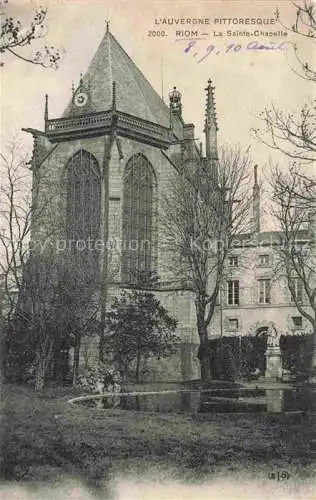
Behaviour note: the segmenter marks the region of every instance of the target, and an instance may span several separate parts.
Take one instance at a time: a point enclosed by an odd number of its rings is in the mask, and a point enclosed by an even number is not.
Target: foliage
[[[216,368],[219,375],[220,380],[226,380],[235,382],[238,377],[238,371],[236,363],[233,352],[229,345],[225,344],[219,344],[216,350],[215,358]]]
[[[36,39],[43,39],[46,35],[48,30],[45,24],[47,16],[47,9],[41,6],[33,13],[33,18],[28,26],[22,25],[21,21],[3,12],[1,14],[4,18],[1,23],[0,40],[0,53],[6,53],[14,56],[24,61],[47,68],[48,67],[57,69],[59,64],[63,57],[64,53],[63,49],[53,47],[46,44],[44,48],[38,49],[31,55],[23,51],[23,47],[29,47]],[[8,2],[5,2],[5,8],[9,8],[7,6]],[[5,65],[2,61],[1,66]]]
[[[95,281],[87,261],[85,268],[77,266],[77,262],[70,255],[56,255],[46,252],[46,254],[33,253],[25,266],[23,278],[23,288],[20,292],[19,299],[15,314],[15,321],[11,323],[10,334],[7,339],[6,357],[12,373],[12,365],[15,365],[18,377],[32,374],[36,390],[43,386],[54,356],[58,356],[61,350],[68,349],[72,345],[80,347],[80,339],[83,334],[88,334],[90,330],[95,331],[96,327],[96,316],[97,308],[94,297],[95,287]],[[25,352],[29,352],[29,356],[24,356]]]
[[[87,368],[83,374],[79,377],[78,382],[79,387],[87,388],[93,392],[105,392],[114,390],[119,387],[120,381],[120,376],[116,371],[105,364],[100,362],[98,365],[91,367]]]
[[[141,359],[151,357],[165,357],[173,351],[174,344],[178,339],[175,333],[177,322],[167,311],[162,305],[157,297],[149,290],[134,289],[129,291],[123,291],[119,297],[115,297],[110,310],[107,313],[106,325],[108,330],[107,345],[108,350],[112,353],[113,361],[120,371],[125,375],[132,362],[136,360],[136,379],[138,380],[140,376],[140,369]]]
[[[257,336],[227,337],[215,338],[211,339],[209,344],[212,361],[212,375],[215,379],[234,380],[239,376],[246,379],[252,379],[256,376],[264,376],[265,368],[265,356],[267,345],[267,336],[265,334]],[[300,379],[308,376],[308,368],[310,364],[313,338],[312,340],[313,335],[281,335],[280,340],[280,347],[282,355],[282,369],[291,376]]]

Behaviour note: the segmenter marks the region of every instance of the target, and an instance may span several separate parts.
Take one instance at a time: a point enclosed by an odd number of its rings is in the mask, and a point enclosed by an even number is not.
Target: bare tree
[[[57,318],[55,310],[58,300],[58,272],[56,259],[53,254],[43,256],[38,253],[34,253],[29,260],[24,272],[24,295],[21,301],[20,313],[22,311],[27,318],[27,322],[23,330],[24,335],[20,332],[14,332],[17,334],[21,333],[22,337],[20,341],[24,340],[24,344],[31,346],[34,351],[34,356],[32,363],[35,379],[35,390],[43,389],[45,377],[53,356],[56,343],[60,342],[62,333],[60,322],[55,323]]]
[[[3,318],[4,316],[9,324],[16,305],[17,298],[21,289],[23,280],[23,268],[28,256],[28,244],[31,227],[32,210],[31,187],[31,177],[27,168],[28,162],[28,157],[23,151],[21,144],[17,141],[13,141],[8,147],[5,153],[0,152],[0,176],[1,180],[0,191],[0,272],[2,280],[2,301]]]
[[[0,298],[2,340],[4,341],[3,350],[8,353],[7,360],[18,359],[22,369],[32,358],[32,351],[36,354],[35,371],[37,379],[36,384],[38,389],[43,382],[44,377],[59,342],[63,339],[74,346],[74,356],[73,377],[75,382],[78,372],[79,358],[81,339],[83,335],[95,332],[97,312],[95,293],[98,287],[96,277],[91,270],[96,256],[88,255],[82,261],[82,255],[75,257],[51,253],[55,247],[50,239],[56,230],[52,227],[45,228],[45,238],[42,245],[31,239],[31,231],[43,224],[43,215],[53,195],[52,185],[49,193],[41,198],[40,203],[35,203],[36,196],[32,197],[31,180],[29,169],[29,158],[19,140],[13,140],[0,155]],[[23,355],[24,351],[30,352],[30,356],[25,356],[25,364],[19,357],[19,352]],[[25,331],[21,335],[16,331],[20,328]]]
[[[297,113],[286,113],[278,109],[273,105],[260,113],[259,119],[265,123],[262,129],[254,129],[252,130],[256,138],[269,147],[282,153],[296,162],[310,163],[315,161],[316,151],[316,99],[304,105],[302,109]]]
[[[76,255],[69,253],[64,256],[63,275],[59,292],[59,317],[62,318],[64,331],[67,332],[67,336],[74,348],[74,355],[72,371],[72,381],[75,386],[77,382],[79,374],[80,356],[81,343],[83,337],[92,337],[97,335],[100,327],[99,316],[100,302],[99,298],[100,280],[96,258],[92,253],[86,252],[82,255]]]
[[[280,244],[277,248],[278,258],[277,265],[281,273],[285,276],[292,299],[301,315],[311,324],[313,335],[313,353],[310,371],[312,375],[316,368],[316,255],[315,251],[316,235],[316,191],[315,184],[311,186],[307,197],[306,194],[306,181],[296,169],[292,168],[285,172],[276,167],[272,173],[273,198],[276,206],[271,211],[280,224]],[[302,288],[304,294],[298,293],[298,288]]]
[[[280,201],[283,195],[286,200],[289,196],[293,204],[295,201],[296,210],[302,209],[303,213],[308,211],[312,212],[315,208],[315,198],[316,184],[315,179],[304,174],[301,168],[296,164],[290,164],[287,171],[283,169],[283,174],[279,167],[272,167],[271,171],[270,182],[274,191],[276,200]]]
[[[32,55],[23,49],[32,45],[35,40],[45,38],[47,34],[47,27],[45,23],[47,16],[47,9],[41,6],[33,12],[33,17],[29,25],[23,25],[20,20],[10,16],[9,10],[10,8],[8,0],[0,3],[4,10],[0,13],[1,19],[0,53],[9,54],[26,62],[44,67],[57,68],[64,55],[64,49],[46,45],[42,48],[37,49]],[[2,61],[0,65],[5,66]]]
[[[308,220],[311,229],[315,220],[315,207],[316,182],[313,170],[316,159],[316,101],[312,96],[302,108],[295,112],[289,113],[279,110],[274,104],[270,109],[266,108],[259,117],[264,124],[262,128],[253,130],[255,137],[269,147],[282,153],[291,162],[288,169],[272,168],[271,182],[276,206],[271,209],[279,224],[281,231],[281,244],[279,248],[280,266],[286,277],[289,290],[298,310],[312,325],[312,331],[315,332],[315,241],[312,233],[303,233]],[[282,18],[282,12],[276,10],[276,16],[282,26],[297,36],[297,44],[293,45],[297,69],[292,68],[296,75],[309,83],[313,96],[316,82],[315,69],[303,55],[299,42],[304,40],[311,48],[309,54],[313,57],[316,40],[315,3],[308,0],[292,2],[294,8],[293,23],[289,26],[284,24]],[[309,307],[304,307],[303,303],[297,300],[295,293],[295,280],[299,280],[303,287]],[[314,350],[313,359],[315,356],[315,346]]]
[[[23,286],[23,271],[30,254],[30,247],[38,246],[40,250],[50,243],[50,239],[56,232],[56,228],[51,224],[47,227],[43,225],[43,217],[51,201],[55,197],[54,183],[49,179],[49,187],[39,201],[36,190],[36,186],[32,185],[32,176],[29,168],[30,164],[29,154],[25,152],[22,142],[16,138],[4,148],[4,152],[0,152],[0,270],[2,294],[2,308],[8,323],[14,312],[19,295]],[[45,238],[42,236],[43,241],[32,241],[31,233],[39,229],[45,229]]]
[[[9,347],[12,358],[21,359],[20,352],[31,351],[25,362],[20,361],[20,367],[23,372],[31,371],[34,378],[34,385],[36,390],[42,389],[54,362],[63,372],[65,367],[60,365],[59,360],[62,351],[68,351],[70,347],[74,347],[73,381],[75,384],[78,376],[79,357],[81,340],[83,335],[97,332],[98,297],[96,297],[96,290],[94,258],[87,255],[83,258],[67,252],[60,254],[52,248],[46,249],[44,253],[38,250],[32,252],[24,269],[23,284],[16,310],[14,329]]]
[[[271,148],[281,152],[295,162],[304,165],[315,162],[316,156],[316,100],[311,97],[299,111],[289,113],[279,110],[274,104],[270,108],[266,108],[259,114],[259,118],[263,123],[263,127],[253,129],[252,132],[257,139]],[[316,46],[316,9],[314,2],[307,0],[297,3],[293,1],[293,5],[296,10],[294,17],[294,23],[290,26],[285,26],[282,22],[282,16],[278,9],[276,12],[276,17],[282,25],[302,39],[306,39],[311,48],[310,54],[313,59]],[[300,50],[298,44],[293,45],[297,62],[299,67],[299,71],[292,69],[296,74],[311,84],[311,96],[314,92],[314,86],[316,82],[316,73],[314,68],[300,54]]]
[[[314,2],[311,0],[303,0],[296,2],[292,1],[292,4],[295,9],[295,16],[293,24],[290,26],[284,24],[280,10],[276,9],[275,13],[276,19],[287,31],[291,31],[303,38],[305,38],[312,42],[316,42],[316,10]],[[301,77],[305,79],[316,83],[316,73],[313,67],[311,67],[309,62],[304,59],[300,54],[299,47],[294,43],[294,48],[296,60],[300,69],[299,73],[294,69],[295,72]]]
[[[226,149],[221,152],[217,167],[217,174],[205,160],[197,160],[187,167],[183,166],[182,170],[173,179],[171,191],[165,201],[163,224],[166,240],[166,251],[170,250],[170,261],[173,271],[177,273],[185,287],[192,291],[195,297],[197,328],[200,341],[199,355],[201,367],[201,379],[207,383],[211,376],[208,344],[209,336],[208,329],[213,316],[228,254],[234,239],[238,234],[246,231],[249,223],[249,209],[251,205],[250,181],[249,174],[251,162],[248,152],[243,153],[240,149],[230,150]],[[171,255],[177,255],[176,261]]]

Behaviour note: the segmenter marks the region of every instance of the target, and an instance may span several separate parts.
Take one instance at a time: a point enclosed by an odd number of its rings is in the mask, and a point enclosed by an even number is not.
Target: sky
[[[310,44],[275,23],[275,8],[279,7],[283,24],[288,25],[294,21],[295,11],[289,1],[199,0],[164,1],[138,0],[131,1],[109,0],[43,0],[42,4],[48,8],[46,40],[37,40],[35,47],[48,44],[63,48],[65,55],[58,69],[46,69],[24,62],[9,55],[3,55],[4,65],[1,69],[1,139],[2,147],[17,134],[31,151],[32,138],[21,131],[22,127],[43,128],[44,94],[49,94],[49,118],[60,117],[70,99],[72,82],[78,84],[81,72],[85,72],[105,32],[106,20],[110,20],[110,30],[158,92],[168,101],[168,92],[175,84],[182,94],[183,116],[185,121],[195,123],[197,140],[202,140],[205,105],[205,88],[207,80],[211,78],[215,87],[217,118],[219,127],[218,144],[239,144],[245,149],[250,146],[254,160],[259,166],[259,174],[264,175],[270,160],[283,163],[284,159],[256,141],[251,134],[251,128],[260,126],[258,113],[273,103],[285,111],[295,111],[305,102],[311,91],[310,84],[297,76],[292,70],[295,66],[291,42],[296,42],[304,58],[309,59],[313,56]],[[31,21],[32,13],[40,3],[34,0],[8,0],[8,4],[1,8],[25,23]],[[206,19],[210,23],[203,25],[161,25],[163,18],[174,19]],[[243,36],[235,31],[243,32],[246,28],[252,32],[256,29],[275,32],[279,31],[288,32],[287,36]],[[198,39],[205,33],[204,39],[196,40],[194,47],[185,52],[189,42],[184,40],[186,35],[177,36],[176,31],[198,31]],[[275,47],[284,41],[283,50],[247,50],[250,41]],[[226,18],[239,19],[253,18],[259,20],[256,25],[229,24]],[[24,54],[32,54],[32,47],[26,47]],[[212,44],[214,48],[207,57],[200,61],[207,53]],[[263,21],[271,23],[271,18],[274,24],[260,25]],[[232,44],[240,49],[228,48]],[[162,30],[166,36],[157,35]]]

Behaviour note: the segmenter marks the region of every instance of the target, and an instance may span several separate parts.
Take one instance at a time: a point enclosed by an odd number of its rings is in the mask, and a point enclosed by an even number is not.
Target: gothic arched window
[[[132,157],[126,165],[124,175],[123,223],[122,269],[122,282],[129,283],[137,281],[137,277],[138,273],[150,273],[153,269],[154,245],[154,233],[153,229],[155,222],[154,204],[155,188],[156,183],[154,171],[152,166],[145,156],[138,154]]]
[[[101,192],[100,171],[98,163],[94,156],[85,150],[80,150],[70,159],[67,165],[67,237],[72,246],[80,250],[87,249],[89,241],[94,241],[99,238],[101,201]]]

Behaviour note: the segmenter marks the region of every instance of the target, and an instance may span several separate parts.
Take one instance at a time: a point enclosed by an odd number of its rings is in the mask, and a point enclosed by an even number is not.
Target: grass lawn
[[[131,473],[140,475],[149,470],[172,470],[180,481],[199,481],[220,475],[229,477],[244,474],[266,479],[272,471],[287,471],[294,482],[312,483],[315,478],[316,445],[315,414],[205,414],[185,415],[159,414],[119,410],[101,410],[69,405],[67,401],[71,396],[79,395],[78,391],[63,388],[47,389],[35,394],[30,388],[7,385],[3,388],[2,406],[2,479],[6,481],[20,481],[24,483],[61,480],[65,477],[75,477],[81,479],[89,488],[96,489],[118,472],[125,474]]]

